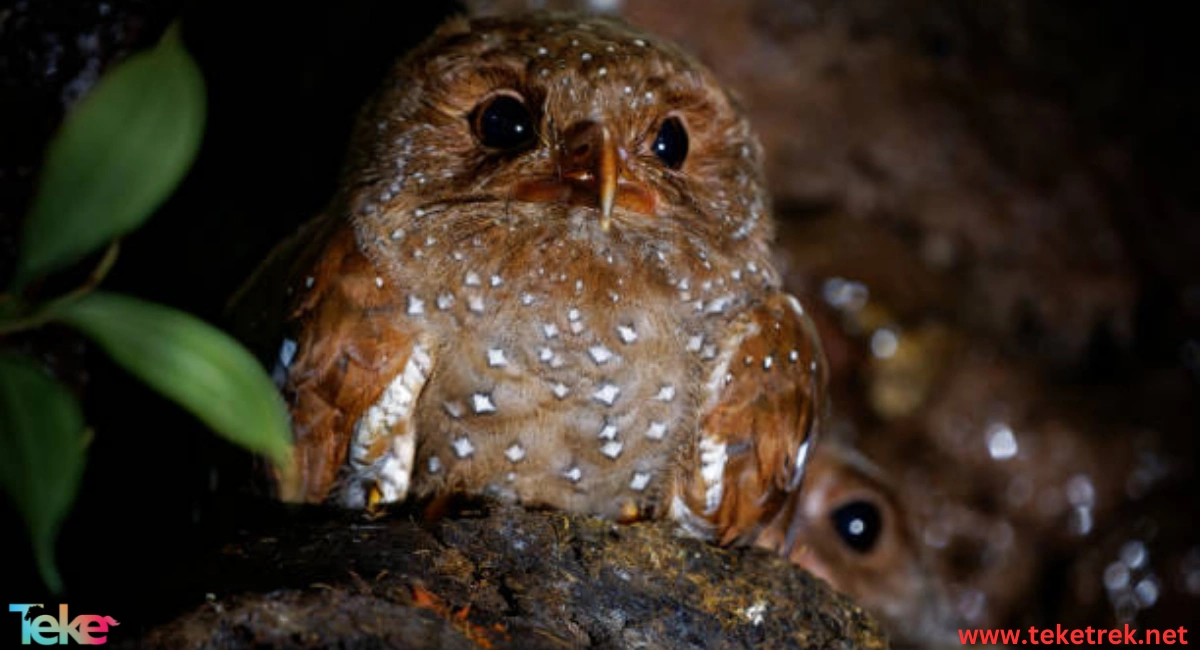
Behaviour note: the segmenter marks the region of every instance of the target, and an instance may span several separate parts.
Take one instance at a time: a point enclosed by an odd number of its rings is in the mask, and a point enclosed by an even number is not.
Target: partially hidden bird
[[[280,499],[358,508],[463,493],[629,521],[669,517],[686,532],[719,544],[749,543],[797,488],[822,418],[826,369],[817,335],[800,302],[783,291],[769,255],[773,224],[761,166],[762,151],[740,106],[706,69],[682,50],[613,18],[537,12],[515,16],[451,20],[397,63],[357,119],[337,192],[326,209],[274,252],[237,298],[238,310],[249,315],[248,338],[270,345],[275,378],[288,402],[295,438],[294,478],[276,481]]]

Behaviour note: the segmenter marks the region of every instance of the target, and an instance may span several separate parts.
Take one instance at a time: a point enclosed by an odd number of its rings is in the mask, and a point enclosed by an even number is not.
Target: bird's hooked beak
[[[619,154],[610,129],[604,124],[597,122],[583,122],[572,129],[566,140],[562,157],[562,174],[564,178],[587,186],[595,193],[601,213],[601,230],[607,234],[611,226],[611,215],[620,173]]]
[[[656,194],[642,183],[633,181],[629,176],[625,163],[627,153],[619,147],[610,128],[600,121],[587,120],[575,124],[565,131],[563,141],[557,154],[558,174],[556,178],[528,180],[518,183],[515,192],[516,199],[537,202],[559,202],[571,205],[590,205],[599,208],[601,231],[607,233],[611,229],[613,208],[618,205],[627,210],[652,216],[656,203]]]

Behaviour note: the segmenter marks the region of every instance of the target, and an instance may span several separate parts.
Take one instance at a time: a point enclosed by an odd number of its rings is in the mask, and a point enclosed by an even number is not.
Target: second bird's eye
[[[689,145],[687,132],[681,120],[677,117],[672,116],[663,121],[652,147],[653,152],[666,166],[672,169],[679,169],[687,157]]]
[[[526,105],[519,97],[505,93],[499,93],[484,100],[472,113],[471,119],[473,130],[480,143],[489,148],[511,150],[527,144],[533,140],[535,134],[532,114]]]
[[[872,503],[860,499],[846,504],[833,511],[830,516],[833,525],[840,538],[845,544],[858,553],[866,554],[872,550],[882,530],[882,518],[878,508]]]

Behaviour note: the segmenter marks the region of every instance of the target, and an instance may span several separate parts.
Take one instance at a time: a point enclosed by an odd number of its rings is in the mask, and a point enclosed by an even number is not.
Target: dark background
[[[321,208],[333,190],[354,112],[390,63],[459,6],[452,3],[349,2],[307,6],[212,2],[191,5],[119,0],[103,3],[64,1],[22,2],[0,10],[0,280],[11,271],[21,216],[29,202],[43,147],[67,109],[110,65],[153,42],[172,19],[183,14],[187,44],[203,68],[208,88],[208,124],[201,156],[180,190],[149,224],[128,238],[105,288],[176,306],[220,323],[224,302],[274,244]],[[1023,12],[1020,40],[971,2],[895,2],[872,3],[911,15],[906,23],[876,22],[863,29],[893,30],[937,65],[1019,80],[1024,91],[1050,100],[1071,114],[1075,141],[1112,141],[1131,162],[1125,184],[1112,191],[1116,228],[1128,248],[1138,291],[1130,340],[1114,342],[1099,338],[1085,345],[1073,370],[1084,380],[1111,381],[1149,367],[1175,367],[1200,375],[1200,292],[1196,117],[1199,106],[1190,24],[1168,7],[1116,2],[1007,3]],[[24,549],[0,564],[0,598],[5,602],[69,602],[74,613],[104,613],[135,626],[148,624],[197,597],[172,577],[228,530],[254,520],[260,507],[241,488],[246,460],[107,362],[103,355],[66,331],[51,329],[34,335],[0,340],[0,346],[33,352],[78,391],[96,433],[80,497],[59,538],[59,564],[69,591],[60,598],[44,594]],[[772,30],[800,28],[770,17],[792,15],[798,3],[756,2]],[[6,502],[0,510],[10,548],[26,548],[20,521]],[[784,199],[784,208],[800,216],[825,206]],[[1195,431],[1177,430],[1172,435],[1194,437]],[[0,626],[15,635],[15,620]]]

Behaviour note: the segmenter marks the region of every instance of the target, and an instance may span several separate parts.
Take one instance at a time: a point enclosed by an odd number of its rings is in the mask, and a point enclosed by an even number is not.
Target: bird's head
[[[770,234],[769,208],[763,184],[760,148],[740,107],[704,67],[675,47],[614,19],[536,12],[514,17],[451,21],[397,65],[383,88],[364,112],[352,146],[348,174],[355,182],[345,208],[382,237],[426,216],[470,204],[470,210],[452,209],[458,222],[444,221],[441,226],[452,233],[477,231],[481,222],[522,231],[530,223],[549,224],[567,237],[618,238],[675,248],[665,253],[740,254],[763,251]]]

